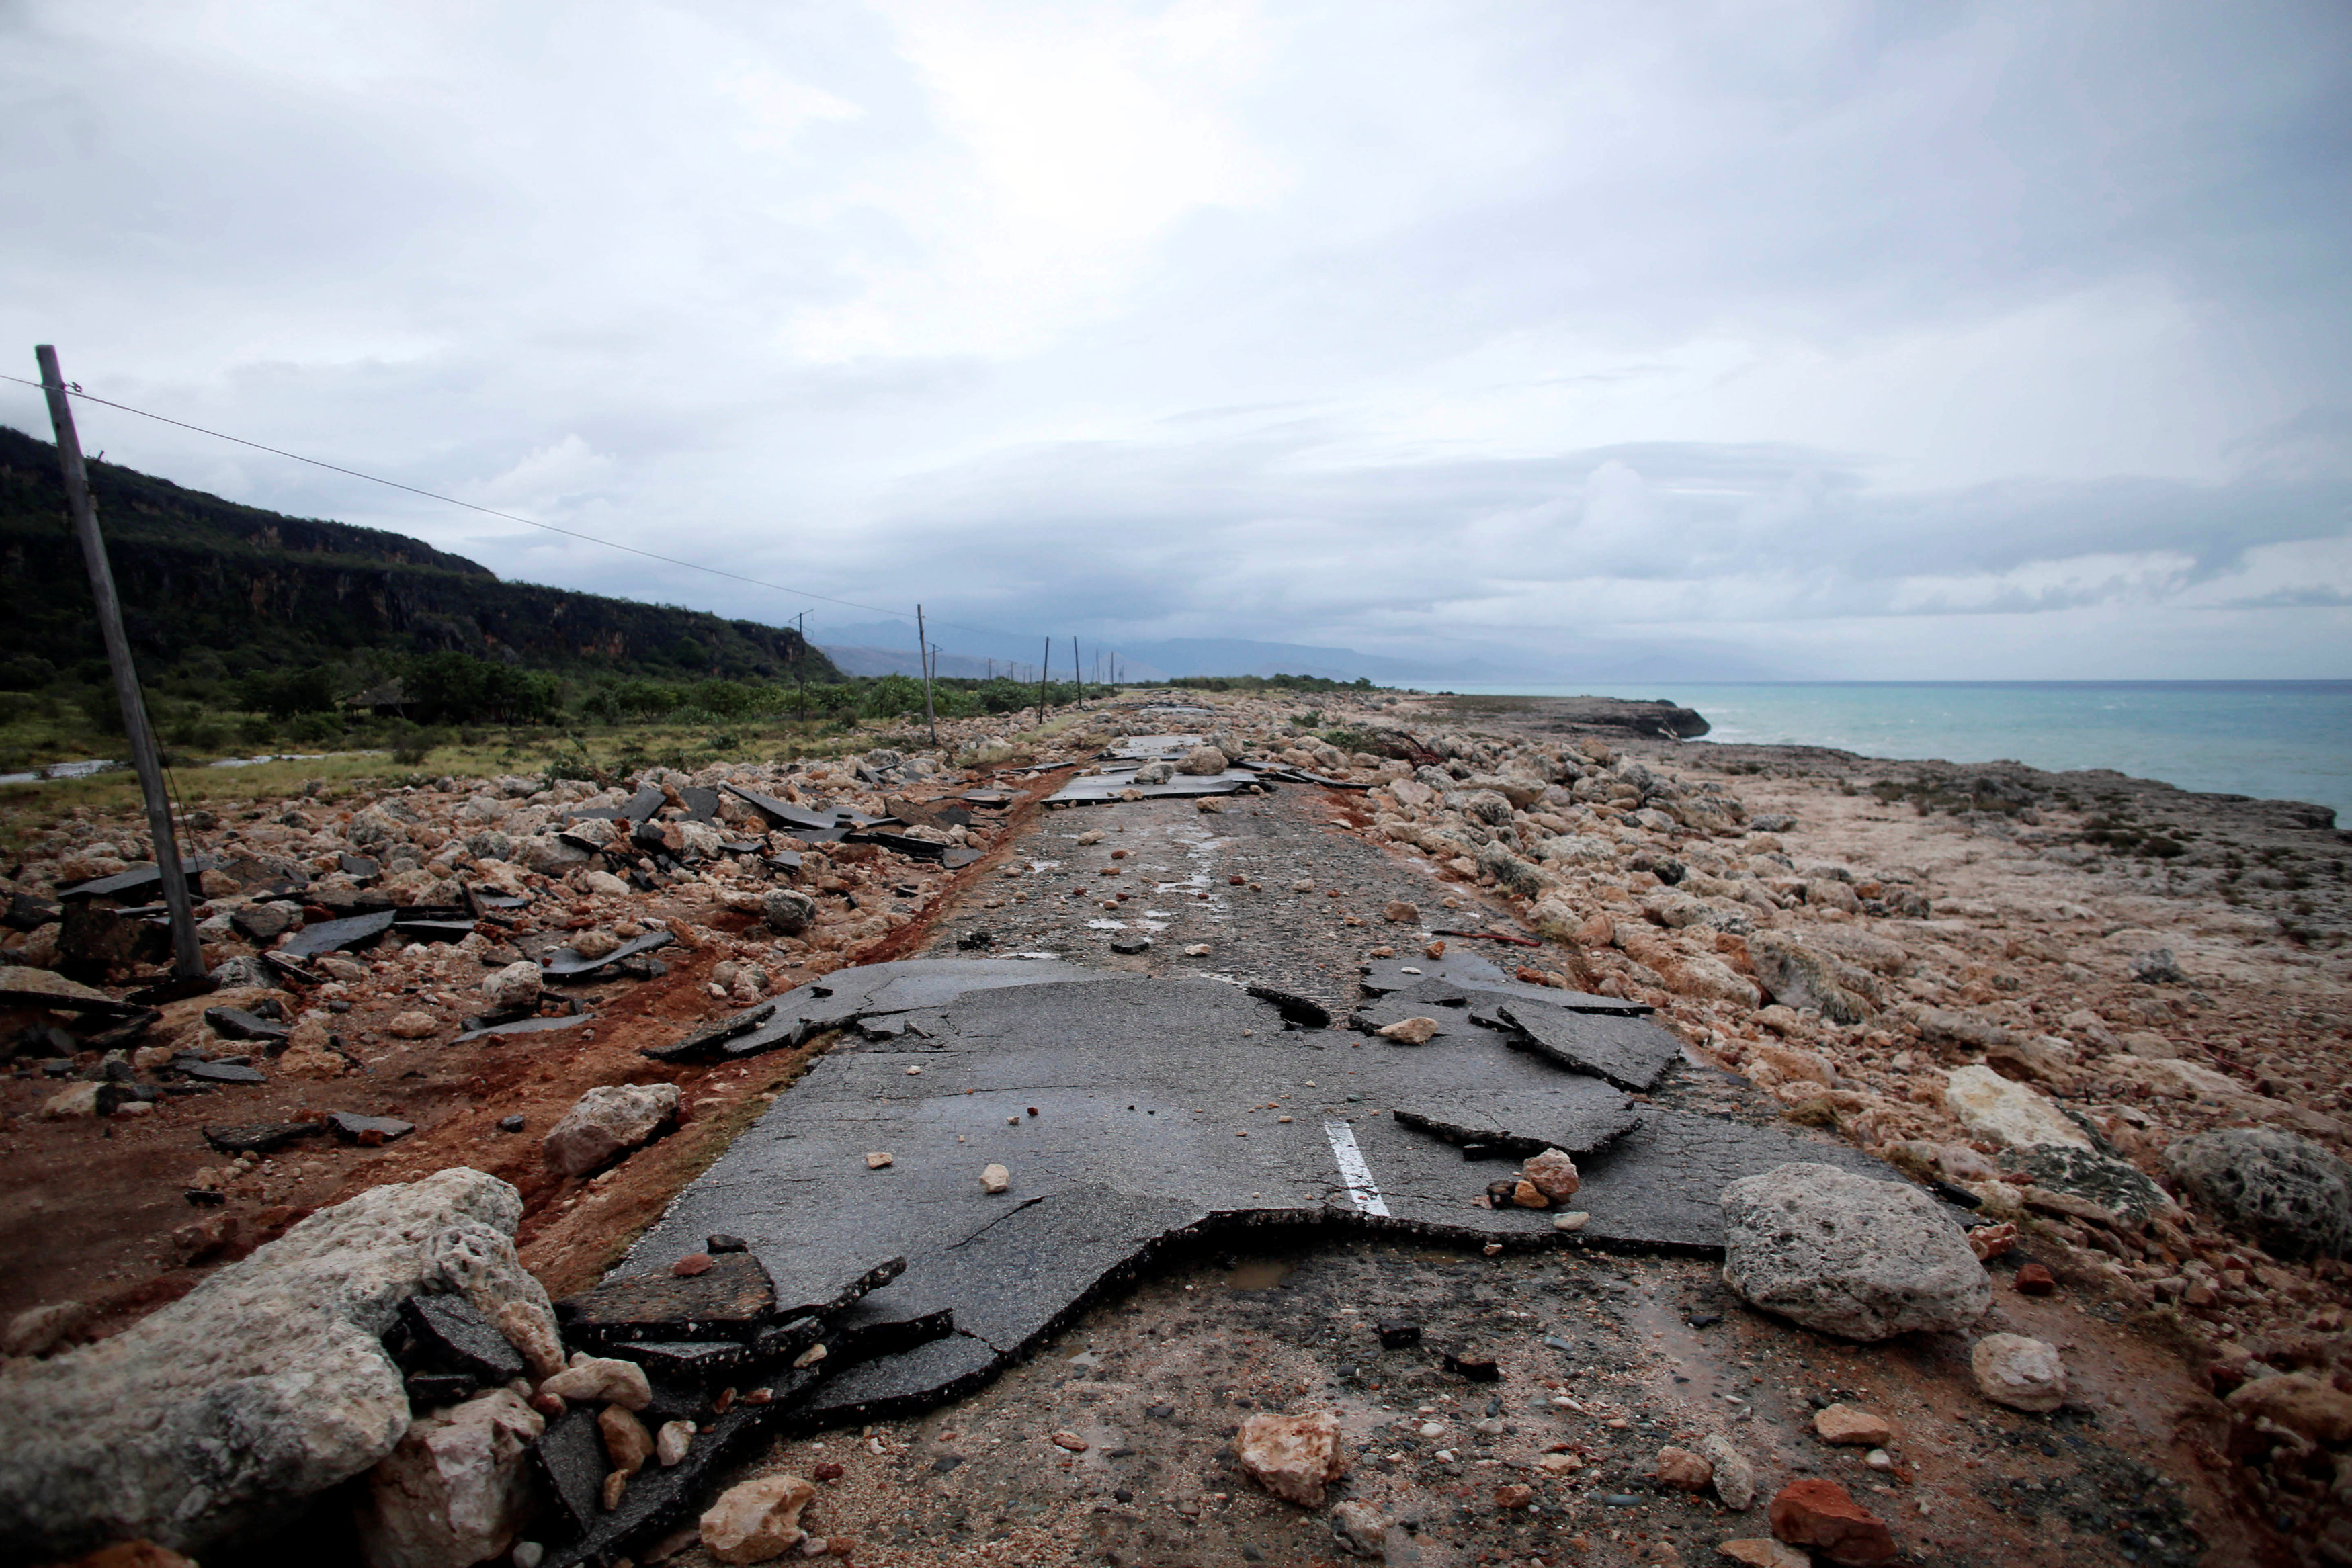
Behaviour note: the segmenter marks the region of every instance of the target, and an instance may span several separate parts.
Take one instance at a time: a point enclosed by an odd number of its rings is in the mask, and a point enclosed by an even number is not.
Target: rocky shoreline
[[[1972,1208],[2002,1320],[2074,1375],[2060,1416],[2178,1489],[2214,1561],[2351,1562],[2352,1307],[2352,1100],[2344,1066],[2352,1044],[2352,852],[2322,808],[2188,794],[2144,780],[1676,740],[1691,725],[1653,705],[1342,695],[1298,701],[1188,699],[1093,707],[1039,733],[995,720],[942,724],[950,749],[593,782],[501,779],[258,802],[202,827],[207,949],[226,988],[150,1006],[125,998],[142,960],[134,885],[93,897],[88,884],[136,873],[137,824],[77,814],[49,825],[6,882],[12,1077],[4,1082],[10,1253],[44,1261],[0,1283],[15,1377],[73,1381],[79,1356],[132,1354],[142,1319],[272,1240],[456,1166],[497,1178],[485,1254],[520,1261],[488,1307],[581,1291],[795,1077],[822,1039],[734,1065],[650,1062],[639,1052],[837,970],[1033,925],[1021,942],[1099,943],[1086,960],[1149,976],[1189,974],[1173,936],[1128,950],[1032,901],[1003,872],[1049,850],[1043,795],[1120,736],[1181,728],[1331,787],[1286,786],[1255,833],[1350,840],[1424,882],[1454,927],[1507,938],[1522,981],[1647,1005],[1749,1115],[1839,1138]],[[938,1416],[879,1430],[815,1509],[865,1562],[945,1562],[964,1528],[954,1512],[919,1540],[909,1466],[960,1430],[1043,1418],[1048,1394],[1013,1375]],[[1341,904],[1312,925],[1293,908],[1223,957],[1300,995],[1398,952],[1379,915]],[[1470,1461],[1447,1452],[1362,1475],[1358,1499],[1392,1527],[1393,1559],[1460,1563],[1438,1498]],[[1938,1506],[2001,1531],[1958,1453],[1896,1431],[1885,1486],[1900,1540]],[[2033,1351],[1972,1374],[1811,1340],[1880,1404],[1943,1403],[2036,1367]],[[2062,1561],[2174,1560],[2179,1509],[2167,1546],[2142,1526],[2045,1543]],[[1639,1495],[1684,1498],[1665,1478],[1725,1430],[1679,1406]],[[1109,1493],[1008,1474],[1021,1517],[1089,1516]],[[1750,1358],[1805,1360],[1761,1299],[1733,1285]],[[1106,1343],[1181,1301],[1177,1271],[1101,1320]],[[527,1428],[551,1367],[539,1331],[518,1327],[534,1364],[500,1430]],[[1529,1456],[1524,1472],[1572,1519],[1600,1493]],[[1667,1375],[1648,1352],[1628,1357],[1612,1398],[1658,1398]],[[1461,1446],[1502,1457],[1516,1429],[1499,1410]],[[1618,1549],[1566,1524],[1523,1552]],[[645,1111],[585,1109],[621,1082],[659,1091]],[[216,1133],[310,1128],[231,1157]],[[379,908],[384,925],[348,949],[320,936]],[[388,1284],[358,1315],[372,1325],[428,1281]],[[1244,1539],[1296,1551],[1279,1506]],[[842,1470],[803,1438],[769,1458]],[[1535,1282],[1495,1258],[1495,1289],[1517,1300]],[[1381,737],[1391,755],[1336,749],[1321,733]],[[530,1517],[530,1487],[513,1484],[509,1540]],[[1723,1351],[1685,1352],[1737,1388]],[[1675,1512],[1663,1541],[1705,1527]],[[1244,934],[1203,925],[1204,950]],[[164,1541],[169,1510],[137,1528]]]

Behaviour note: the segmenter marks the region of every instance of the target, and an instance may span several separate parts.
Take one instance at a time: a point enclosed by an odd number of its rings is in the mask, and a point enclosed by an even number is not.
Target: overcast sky
[[[1885,678],[2352,676],[2352,9],[2339,4],[1903,5],[1252,4],[392,5],[0,0],[0,340],[20,376],[46,340],[89,392],[495,507],[827,595],[971,626],[1111,641],[1222,635],[1345,645],[1446,667],[1470,646],[1516,648],[1563,684],[1631,649],[1675,674]],[[401,528],[520,578],[826,626],[873,614],[669,570],[86,406],[84,443],[113,458],[260,506]],[[37,392],[0,382],[0,421],[47,434]]]

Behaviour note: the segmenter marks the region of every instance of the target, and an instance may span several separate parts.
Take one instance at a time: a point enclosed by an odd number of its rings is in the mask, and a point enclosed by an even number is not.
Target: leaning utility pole
[[[1049,634],[1045,640],[1043,660],[1040,675],[1039,724],[1041,727],[1045,724],[1047,709],[1047,687],[1050,677],[1050,662],[1052,655],[1052,640]]]
[[[122,718],[145,804],[152,848],[170,921],[176,976],[185,979],[203,979],[206,974],[159,761],[121,622],[119,601],[89,485],[68,394],[53,346],[38,345],[35,351],[55,432],[69,511],[91,582],[100,632],[107,651]]]
[[[939,745],[932,694],[931,679],[932,663],[925,631],[922,605],[918,604],[919,659],[923,679],[926,718],[931,744],[935,749]]]

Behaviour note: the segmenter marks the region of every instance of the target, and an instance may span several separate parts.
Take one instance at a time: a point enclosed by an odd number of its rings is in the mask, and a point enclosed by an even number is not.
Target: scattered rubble
[[[516,1560],[605,1561],[691,1521],[759,1434],[873,1424],[973,1387],[1177,1239],[1192,1246],[1244,1216],[1373,1239],[1411,1235],[1508,1260],[1524,1248],[1726,1250],[1725,1280],[1756,1280],[1721,1189],[1795,1163],[1903,1186],[1969,1260],[1937,1252],[1926,1322],[1885,1304],[1895,1244],[1810,1308],[1866,1333],[1948,1333],[1979,1320],[1999,1278],[2003,1312],[2157,1321],[2207,1354],[2268,1518],[2285,1517],[2352,1437],[2331,1370],[2343,1367],[2344,1101],[2326,1063],[2327,946],[2225,912],[2203,842],[2159,870],[2207,879],[2202,932],[2072,826],[2088,816],[2034,775],[1880,768],[1958,802],[1950,827],[1864,826],[1888,800],[1648,743],[1458,726],[1337,697],[1317,721],[1388,734],[1382,757],[1328,746],[1265,703],[1132,723],[1092,716],[993,795],[937,757],[923,774],[969,821],[905,796],[910,757],[643,774],[614,790],[555,780],[443,781],[250,818],[204,843],[207,959],[236,992],[136,1001],[151,923],[124,883],[137,832],[77,819],[13,871],[0,998],[37,1011],[13,1060],[44,1139],[144,1134],[201,1103],[214,1160],[184,1187],[198,1211],[184,1256],[231,1260],[275,1229],[255,1220],[268,1170],[337,1150],[448,1149],[459,1124],[371,1092],[403,1070],[466,1078],[479,1052],[568,1052],[602,1034],[644,1053],[689,1128],[757,1057],[834,1045],[713,1170],[762,1147],[839,1193],[872,1192],[925,1222],[860,1254],[819,1200],[817,1234],[789,1237],[692,1187],[559,1329],[540,1303],[422,1289],[393,1303],[378,1452],[376,1511],[424,1561],[504,1531],[487,1452],[526,1441],[538,1515]],[[1520,1465],[1475,1494],[1489,1519],[1643,1500],[1591,1453],[1517,1451],[1528,1367],[1503,1350],[1446,1342],[1424,1353],[1449,1392],[1483,1366],[1509,1401],[1495,1416],[1447,1413],[1414,1463]],[[1128,828],[1166,789],[1194,831],[1241,847],[1264,834],[1271,788],[1328,803],[1332,841],[1398,866],[1417,888],[1318,864],[1150,865]],[[1202,1150],[1149,1202],[1014,1145],[1128,1120],[1181,1125]],[[1051,1052],[1012,1038],[1038,1018],[1064,1019],[1087,1053],[1179,1050],[1182,1067],[1111,1108],[1121,1084],[1039,1093]],[[1767,1439],[1752,1462],[1704,1424],[1640,1437],[1735,1509],[1780,1462]],[[1274,896],[1322,910],[1339,943],[1293,970],[1268,964],[1234,913]],[[124,1341],[200,1294],[98,1345],[64,1353],[81,1320],[25,1316],[23,1377]],[[526,1365],[539,1437],[487,1413],[502,1389],[484,1324]],[[1374,1556],[1434,1521],[1384,1514],[1330,1516],[1341,1549]],[[1034,779],[1096,828],[1076,836],[998,820]],[[665,979],[707,999],[701,1018],[666,1030],[638,1020],[629,990]],[[2308,943],[2310,983],[2281,1003],[2249,977],[2295,940]],[[907,943],[950,906],[968,953],[947,976]],[[1118,1471],[1114,1439],[1065,1418],[1059,1458]],[[1831,1560],[1867,1561],[1869,1531],[1823,1503],[1807,1526],[1846,1531]],[[1853,847],[1933,831],[1983,860]],[[1857,1474],[1907,1480],[1922,1456],[1888,1442]],[[633,1181],[640,1158],[570,1191],[585,1206]],[[1051,1260],[1054,1277],[992,1293],[1016,1258]],[[897,1283],[855,1287],[898,1251],[908,1259]],[[1725,1303],[1688,1311],[1691,1333],[1717,1336]],[[823,1124],[849,1104],[877,1113],[864,1133]],[[733,1293],[666,1301],[648,1280]],[[1411,1017],[1431,1025],[1417,1048],[1383,1032]],[[1558,1397],[1581,1404],[1592,1389],[1548,1372]],[[278,1099],[336,1082],[341,1103]],[[1574,1174],[1548,1190],[1549,1149]],[[906,1128],[970,1112],[936,1135]]]

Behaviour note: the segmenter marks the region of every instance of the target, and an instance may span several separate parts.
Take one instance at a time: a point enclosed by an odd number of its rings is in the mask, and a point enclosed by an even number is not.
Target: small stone
[[[414,1040],[426,1039],[438,1032],[439,1023],[431,1014],[412,1010],[397,1014],[384,1026],[387,1032],[399,1039]]]
[[[543,1139],[543,1151],[550,1168],[563,1176],[585,1175],[619,1155],[641,1145],[677,1113],[680,1096],[676,1084],[604,1086],[587,1090]]]
[[[14,1315],[0,1334],[0,1356],[14,1358],[43,1355],[94,1317],[94,1309],[83,1302],[68,1301],[27,1309]]]
[[[564,1369],[563,1351],[551,1314],[544,1309],[528,1301],[511,1301],[500,1303],[492,1319],[499,1332],[522,1356],[530,1376],[541,1382]]]
[[[1720,1434],[1710,1434],[1700,1441],[1698,1451],[1712,1466],[1714,1489],[1725,1507],[1736,1511],[1744,1511],[1752,1506],[1757,1493],[1754,1466],[1738,1448]]]
[[[688,1454],[696,1430],[695,1424],[689,1420],[677,1419],[663,1424],[655,1435],[655,1455],[661,1467],[671,1468],[681,1462]]]
[[[1555,1216],[1552,1225],[1556,1230],[1570,1232],[1580,1231],[1588,1224],[1591,1217],[1589,1211],[1570,1211]]]
[[[726,1491],[698,1520],[701,1545],[721,1563],[740,1564],[768,1561],[796,1546],[806,1533],[800,1528],[800,1514],[816,1494],[813,1483],[791,1474],[777,1474],[742,1482]]]
[[[1666,1446],[1657,1453],[1655,1480],[1660,1487],[1696,1493],[1704,1490],[1714,1481],[1713,1463],[1701,1455],[1678,1447]]]
[[[535,1501],[530,1445],[542,1434],[544,1423],[512,1391],[499,1387],[449,1409],[413,1418],[397,1446],[366,1474],[367,1490],[356,1511],[361,1560],[372,1563],[426,1564],[467,1563],[498,1557],[530,1517]]]
[[[598,929],[589,929],[575,934],[568,946],[580,958],[593,961],[606,956],[622,946],[620,939],[609,932]]]
[[[684,1255],[675,1261],[671,1269],[673,1276],[680,1278],[691,1278],[709,1271],[714,1265],[714,1259],[708,1252],[693,1252]]]
[[[624,1496],[633,1473],[616,1469],[607,1472],[603,1481],[601,1497],[603,1509],[608,1512],[617,1510]]]
[[[2040,1262],[2025,1262],[2018,1267],[2014,1281],[2014,1288],[2019,1293],[2032,1296],[2047,1296],[2054,1293],[2056,1282],[2051,1271]]]
[[[1385,904],[1382,910],[1382,916],[1387,922],[1402,925],[1415,925],[1420,921],[1421,915],[1417,906],[1408,901],[1395,900]]]
[[[1544,1209],[1549,1207],[1550,1200],[1530,1181],[1522,1179],[1513,1187],[1512,1201],[1516,1207],[1533,1209]]]
[[[1087,1452],[1090,1446],[1087,1440],[1067,1430],[1061,1430],[1054,1433],[1050,1440],[1054,1445],[1074,1454]]]
[[[631,1411],[641,1410],[652,1402],[652,1391],[645,1371],[635,1364],[618,1359],[576,1355],[570,1366],[541,1382],[539,1392],[554,1395],[573,1404],[614,1404]]]
[[[526,1119],[521,1113],[515,1113],[501,1117],[497,1124],[501,1132],[511,1134],[522,1132],[526,1125]]]
[[[1423,1016],[1414,1016],[1395,1021],[1377,1030],[1380,1037],[1396,1042],[1417,1046],[1426,1044],[1436,1033],[1438,1027],[1436,1019]]]
[[[1573,1196],[1580,1186],[1580,1176],[1571,1157],[1562,1151],[1548,1148],[1526,1163],[1521,1170],[1524,1180],[1532,1185],[1551,1203],[1559,1203]]]
[[[1718,1544],[1717,1551],[1723,1556],[1756,1568],[1813,1568],[1809,1553],[1769,1538],[1743,1538],[1726,1541]]]
[[[984,1166],[980,1178],[983,1192],[992,1195],[1004,1194],[1010,1187],[1010,1171],[1004,1165],[992,1163]]]
[[[1210,956],[1212,949],[1211,945],[1204,943],[1190,944],[1181,950],[1185,956],[1199,957]]]
[[[1887,1450],[1882,1448],[1873,1448],[1865,1454],[1865,1463],[1871,1469],[1881,1471],[1891,1471],[1895,1467],[1894,1459]]]
[[[1496,1508],[1507,1511],[1526,1509],[1534,1501],[1533,1489],[1522,1483],[1507,1483],[1494,1488],[1493,1498]]]
[[[761,906],[763,918],[771,929],[781,935],[789,936],[799,936],[814,923],[817,915],[817,906],[814,898],[796,890],[778,888],[769,891],[763,897]]]
[[[598,1414],[598,1424],[609,1461],[615,1470],[629,1475],[635,1475],[653,1455],[654,1440],[640,1420],[627,1409],[618,1405],[609,1405]]]
[[[1887,1525],[1864,1509],[1838,1484],[1820,1478],[1805,1478],[1791,1483],[1775,1496],[1768,1511],[1774,1535],[1781,1542],[1816,1549],[1831,1563],[1844,1565],[1867,1565],[1893,1558],[1895,1549]]]
[[[1385,1542],[1390,1522],[1376,1506],[1361,1500],[1349,1499],[1334,1505],[1328,1515],[1336,1537],[1342,1547],[1355,1555],[1378,1559],[1386,1557]]]
[[[2063,1406],[2067,1387],[2063,1364],[2056,1349],[2046,1342],[2010,1333],[1986,1335],[1971,1348],[1970,1365],[1980,1393],[1995,1403],[2027,1412],[2049,1412]]]
[[[1243,1422],[1235,1438],[1234,1451],[1243,1470],[1275,1496],[1306,1508],[1320,1508],[1328,1487],[1345,1472],[1339,1420],[1326,1412],[1314,1412],[1297,1415],[1257,1413]]]
[[[502,967],[487,977],[481,983],[481,992],[493,1006],[501,1009],[527,1008],[534,1005],[541,994],[542,977],[537,964],[527,961],[520,961]]]
[[[98,1116],[100,1084],[93,1081],[76,1084],[50,1097],[43,1103],[40,1114],[44,1119],[54,1120],[87,1118]]]
[[[876,1151],[866,1153],[864,1157],[866,1166],[870,1169],[878,1169],[891,1166],[894,1163],[894,1156],[890,1153]]]
[[[1893,1428],[1885,1418],[1875,1414],[1840,1403],[1828,1406],[1816,1413],[1813,1423],[1817,1436],[1825,1443],[1842,1446],[1881,1447],[1893,1439]]]

